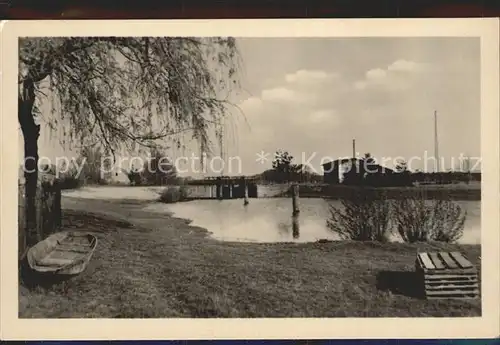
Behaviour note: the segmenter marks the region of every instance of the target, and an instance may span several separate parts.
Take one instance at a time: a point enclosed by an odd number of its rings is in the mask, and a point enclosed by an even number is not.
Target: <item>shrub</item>
[[[80,179],[69,176],[68,177],[64,176],[66,177],[61,177],[59,180],[59,184],[61,187],[61,189],[75,189],[81,187],[83,183]]]
[[[462,236],[466,217],[466,213],[457,203],[445,198],[441,198],[436,200],[426,200],[423,195],[411,198],[404,198],[393,201],[394,214],[397,230],[400,235],[405,242],[430,241],[455,242]]]
[[[59,178],[58,179],[58,185],[59,185],[61,189],[74,189],[79,188],[83,186],[85,182],[85,174],[78,175],[78,171],[74,168],[72,168],[65,172],[61,173]]]
[[[186,186],[182,185],[179,188],[180,196],[181,200],[186,200],[188,198],[189,194],[188,188]]]
[[[130,185],[133,185],[138,186],[142,184],[142,178],[141,171],[138,170],[140,169],[133,169],[127,172],[127,174],[128,180],[129,178]]]
[[[177,187],[168,187],[161,193],[160,200],[161,201],[165,203],[173,203],[187,200],[189,194],[186,186],[181,186]]]
[[[377,241],[386,242],[388,239],[391,214],[391,204],[384,192],[372,189],[359,187],[361,188],[352,189],[351,193],[342,199],[342,207],[338,208],[330,204],[330,217],[327,221],[328,228],[338,234],[340,238],[345,240],[366,241]]]

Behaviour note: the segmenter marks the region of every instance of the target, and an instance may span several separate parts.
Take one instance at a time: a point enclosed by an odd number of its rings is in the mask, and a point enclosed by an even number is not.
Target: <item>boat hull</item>
[[[97,245],[97,238],[92,234],[70,231],[64,231],[52,235],[29,249],[26,257],[29,268],[33,271],[43,275],[73,276],[82,273],[87,267],[92,257]]]

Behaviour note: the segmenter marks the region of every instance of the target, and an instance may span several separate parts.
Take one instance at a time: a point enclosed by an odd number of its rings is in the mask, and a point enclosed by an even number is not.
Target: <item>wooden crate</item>
[[[445,298],[449,299],[478,298],[480,289],[477,270],[471,262],[462,254],[458,252],[422,252],[417,254],[416,265],[416,271],[420,276],[423,290],[427,299]]]

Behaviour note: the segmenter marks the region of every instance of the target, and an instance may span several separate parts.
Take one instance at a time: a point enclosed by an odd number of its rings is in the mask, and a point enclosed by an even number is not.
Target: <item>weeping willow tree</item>
[[[38,176],[38,140],[40,133],[40,116],[52,127],[63,128],[65,137],[72,142],[98,142],[104,151],[114,154],[119,150],[131,150],[138,146],[155,147],[159,141],[172,142],[176,137],[176,145],[181,145],[178,133],[186,133],[196,140],[204,152],[210,149],[210,133],[226,114],[230,104],[226,95],[238,85],[239,58],[235,39],[218,37],[204,38],[180,37],[58,37],[54,38],[23,38],[19,40],[19,74],[18,119],[24,139],[24,171],[26,187],[26,203],[27,245],[31,246],[39,240],[40,236],[37,232],[35,199]],[[46,116],[39,104],[48,100],[51,105],[50,116]]]

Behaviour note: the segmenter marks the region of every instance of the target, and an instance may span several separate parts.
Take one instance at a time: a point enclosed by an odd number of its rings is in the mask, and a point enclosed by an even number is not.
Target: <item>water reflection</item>
[[[300,235],[299,215],[296,215],[292,216],[292,221],[293,237],[294,239],[298,239]]]
[[[337,201],[327,201],[322,199],[304,198],[300,199],[300,215],[292,218],[292,202],[290,198],[251,199],[249,204],[245,206],[243,199],[221,200],[202,200],[168,205],[159,203],[155,203],[147,206],[147,210],[157,212],[172,212],[177,217],[193,220],[192,225],[205,228],[212,232],[214,238],[226,241],[264,242],[307,242],[316,241],[320,239],[337,240],[338,236],[330,231],[326,226],[326,221],[329,214],[329,203],[340,205]],[[468,212],[463,238],[458,242],[465,243],[480,243],[480,202],[472,201],[459,202]]]

